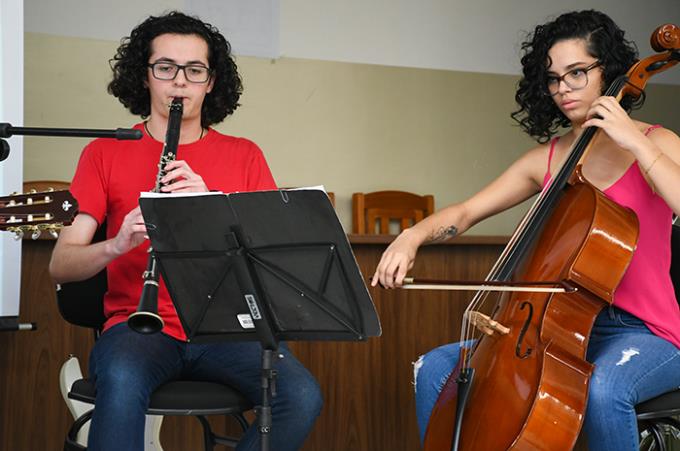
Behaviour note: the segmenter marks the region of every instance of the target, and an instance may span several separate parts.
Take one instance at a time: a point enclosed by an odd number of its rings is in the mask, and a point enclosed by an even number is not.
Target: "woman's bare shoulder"
[[[515,164],[524,172],[540,187],[542,186],[544,176],[548,168],[549,154],[552,143],[547,141],[547,143],[539,144],[529,149],[519,158]]]

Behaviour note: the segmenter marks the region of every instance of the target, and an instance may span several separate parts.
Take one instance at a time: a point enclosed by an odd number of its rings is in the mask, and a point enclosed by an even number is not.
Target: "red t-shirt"
[[[145,135],[140,141],[118,141],[110,139],[97,139],[86,146],[81,155],[71,186],[71,192],[79,203],[80,213],[88,213],[100,224],[107,219],[107,239],[116,236],[125,216],[137,206],[140,192],[149,191],[154,187],[163,144]],[[194,143],[178,146],[177,159],[186,161],[193,171],[201,176],[209,189],[227,193],[276,189],[275,183],[262,153],[258,146],[249,140],[225,135],[210,129],[206,136]],[[104,312],[107,318],[105,330],[127,319],[137,308],[142,288],[142,275],[147,263],[149,242],[146,242],[111,262],[107,267],[108,289],[104,299]],[[161,283],[158,299],[158,310],[165,323],[163,333],[185,341],[185,334],[165,286]],[[143,129],[142,124],[137,124],[134,128]]]

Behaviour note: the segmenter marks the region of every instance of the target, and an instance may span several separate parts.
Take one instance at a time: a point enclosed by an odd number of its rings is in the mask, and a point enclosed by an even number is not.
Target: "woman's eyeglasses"
[[[595,61],[594,63],[584,68],[575,68],[567,72],[561,76],[548,76],[546,85],[549,94],[552,96],[556,95],[559,91],[560,84],[563,80],[567,86],[573,90],[577,90],[585,88],[588,83],[588,72],[601,64],[599,61]]]

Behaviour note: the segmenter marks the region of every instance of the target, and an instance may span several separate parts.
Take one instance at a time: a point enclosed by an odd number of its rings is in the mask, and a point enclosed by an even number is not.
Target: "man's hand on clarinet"
[[[161,180],[162,186],[160,191],[167,193],[180,192],[207,192],[209,190],[201,176],[193,171],[186,161],[180,160],[177,160],[169,162],[165,167],[166,174]]]

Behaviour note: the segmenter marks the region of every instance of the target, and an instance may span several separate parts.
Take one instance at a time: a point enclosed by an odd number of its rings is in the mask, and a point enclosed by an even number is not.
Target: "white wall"
[[[72,37],[89,38],[118,41],[129,34],[132,28],[149,16],[177,9],[196,15],[215,26],[226,36],[238,54],[271,58],[278,57],[280,53],[279,46],[280,0],[146,0],[142,2],[134,0],[87,0],[26,0],[26,31]]]
[[[192,11],[219,27],[232,43],[237,54],[270,57],[282,56],[323,60],[502,74],[519,74],[518,49],[524,35],[538,24],[567,10],[595,8],[609,14],[639,46],[641,57],[651,52],[648,42],[652,30],[659,25],[668,22],[680,24],[680,0],[647,0],[643,3],[627,0],[573,0],[569,2],[538,0],[199,0],[118,0],[114,2],[107,0],[26,0],[26,31],[76,37],[118,40],[147,15],[174,9]],[[671,71],[654,78],[653,83],[680,83],[680,71]]]
[[[23,119],[23,0],[0,0],[0,122],[8,122],[14,125],[22,125]],[[19,310],[21,255],[21,242],[14,239],[12,234],[0,233],[0,317],[11,316],[18,316]],[[15,191],[21,191],[23,159],[22,138],[13,137],[8,140],[11,150],[9,158],[0,163],[0,197]]]
[[[652,31],[659,25],[670,22],[680,25],[680,0],[648,0],[643,3],[626,0],[572,0],[568,2],[539,0],[345,0],[284,0],[282,8],[281,45],[283,55],[293,57],[478,72],[508,74],[519,74],[519,44],[527,32],[548,19],[570,10],[597,9],[610,15],[638,46],[643,57],[652,52],[648,42]],[[680,70],[655,77],[654,83],[680,83]]]

